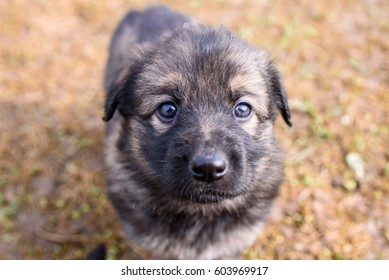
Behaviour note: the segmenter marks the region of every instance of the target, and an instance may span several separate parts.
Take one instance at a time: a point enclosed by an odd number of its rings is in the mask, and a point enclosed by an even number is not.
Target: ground
[[[285,169],[286,179],[273,209],[269,223],[253,245],[244,252],[244,259],[389,259],[389,6],[387,0],[357,1],[281,1],[259,0],[204,1],[200,0],[172,1],[163,2],[207,24],[214,25],[223,24],[255,46],[266,48],[274,57],[281,71],[289,97],[294,127],[289,129],[279,117],[276,123],[278,137],[286,155]],[[134,246],[129,250],[105,191],[101,151],[104,128],[101,118],[104,93],[102,80],[110,36],[118,21],[128,9],[141,8],[156,1],[120,0],[101,1],[77,0],[43,1],[1,0],[0,8],[0,259],[81,259],[99,243],[107,243],[109,259],[137,258],[144,257]]]

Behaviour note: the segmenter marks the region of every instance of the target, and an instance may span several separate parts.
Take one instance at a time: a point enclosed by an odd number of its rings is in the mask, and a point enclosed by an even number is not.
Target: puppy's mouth
[[[213,188],[211,186],[206,188],[200,187],[195,190],[191,190],[190,192],[184,192],[179,194],[179,199],[185,202],[204,204],[210,204],[219,203],[226,200],[230,200],[234,198],[245,194],[245,192],[243,191],[228,192]]]

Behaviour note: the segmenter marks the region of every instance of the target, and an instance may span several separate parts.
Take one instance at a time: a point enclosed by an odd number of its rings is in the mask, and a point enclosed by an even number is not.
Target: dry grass
[[[298,5],[293,1],[210,1],[193,0],[164,2],[206,23],[216,25],[222,23],[255,45],[267,48],[275,56],[284,76],[295,126],[290,130],[279,120],[277,124],[278,134],[287,153],[286,172],[287,178],[269,224],[254,246],[246,251],[245,258],[275,259],[389,259],[389,65],[389,2],[384,0],[368,1],[299,1]],[[155,1],[91,1],[83,0],[44,1],[2,0],[0,4],[0,133],[0,259],[81,259],[95,244],[103,242],[109,245],[109,258],[133,258],[134,254],[128,252],[117,221],[105,194],[101,156],[103,125],[101,120],[103,98],[102,77],[109,39],[116,24],[127,9],[140,7]]]

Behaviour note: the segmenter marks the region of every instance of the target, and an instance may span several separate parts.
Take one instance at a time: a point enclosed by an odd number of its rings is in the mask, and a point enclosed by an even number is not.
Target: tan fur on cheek
[[[116,123],[112,129],[113,132],[108,136],[105,142],[104,156],[106,165],[113,169],[115,174],[118,173],[119,175],[119,171],[121,168],[120,164],[117,163],[117,158],[119,157],[116,148],[116,144],[118,139],[120,135],[120,122],[116,122]]]
[[[158,135],[159,135],[167,131],[171,125],[172,124],[167,123],[163,123],[156,115],[155,113],[151,118],[150,121],[151,124],[154,129],[154,132]]]
[[[250,117],[251,118],[246,121],[242,122],[241,125],[244,130],[251,135],[256,135],[257,133],[258,125],[259,121],[257,116],[254,113],[254,115]]]
[[[261,128],[259,139],[262,140],[263,143],[267,143],[267,148],[272,149],[273,145],[274,145],[272,139],[274,136],[274,128],[270,121],[267,121],[267,124]]]
[[[134,156],[137,160],[137,164],[139,168],[143,171],[143,174],[148,174],[148,179],[149,177],[151,179],[157,177],[152,169],[148,164],[149,160],[148,161],[142,152],[141,146],[140,144],[142,140],[140,136],[142,134],[138,133],[142,130],[143,126],[134,120],[132,120],[130,124],[130,130],[132,131],[131,135],[128,139],[130,146],[131,151],[134,155]]]

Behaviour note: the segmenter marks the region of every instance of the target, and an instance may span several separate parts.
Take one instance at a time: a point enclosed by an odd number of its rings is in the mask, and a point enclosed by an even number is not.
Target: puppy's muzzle
[[[203,181],[210,183],[217,180],[222,178],[227,172],[228,168],[228,162],[224,153],[220,151],[213,148],[206,148],[199,152],[195,153],[192,159],[189,163],[189,169],[193,177],[198,180]]]

